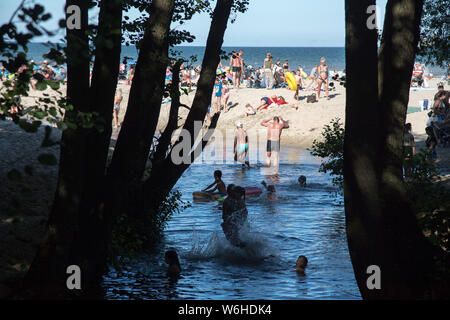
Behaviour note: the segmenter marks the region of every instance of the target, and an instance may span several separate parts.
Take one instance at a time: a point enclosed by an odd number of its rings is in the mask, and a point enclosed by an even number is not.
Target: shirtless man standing
[[[230,67],[232,71],[233,77],[233,88],[239,88],[240,80],[240,74],[242,71],[242,66],[241,59],[235,50],[234,51],[233,49],[232,54],[230,61]]]
[[[289,127],[288,122],[284,120],[281,116],[275,116],[275,118],[262,121],[261,125],[268,128],[266,160],[268,167],[272,166],[271,165],[271,156],[273,151],[274,157],[274,166],[278,168],[278,160],[280,148],[280,138],[282,130]]]
[[[318,84],[317,98],[320,99],[320,95],[322,84],[322,83],[325,85],[326,95],[327,100],[330,100],[329,95],[328,97],[329,91],[328,81],[329,73],[328,67],[326,64],[326,60],[322,56],[321,61],[321,65],[319,65],[318,70],[319,73]]]

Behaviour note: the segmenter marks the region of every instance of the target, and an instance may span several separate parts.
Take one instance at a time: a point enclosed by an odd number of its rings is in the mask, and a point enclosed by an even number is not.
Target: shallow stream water
[[[127,263],[121,273],[113,270],[104,278],[105,299],[267,299],[271,300],[310,299],[360,299],[349,256],[346,238],[344,208],[339,203],[340,198],[335,196],[330,176],[318,172],[320,162],[305,151],[283,148],[278,174],[260,163],[248,171],[235,164],[192,164],[174,188],[181,191],[183,200],[191,202],[191,206],[175,216],[169,221],[157,253],[143,256]],[[243,233],[247,247],[241,249],[231,246],[225,238],[220,225],[222,221],[220,205],[216,202],[192,202],[192,192],[200,190],[213,181],[213,170],[222,169],[224,182],[245,186],[261,186],[263,180],[276,186],[276,194],[264,193],[256,197],[250,197],[246,200],[250,228]],[[168,280],[163,256],[165,251],[171,247],[179,253],[183,275],[176,282]],[[295,263],[298,255],[305,255],[309,259],[305,275],[298,275],[295,271]],[[298,175],[305,175],[307,179],[307,188],[301,188],[297,182]]]

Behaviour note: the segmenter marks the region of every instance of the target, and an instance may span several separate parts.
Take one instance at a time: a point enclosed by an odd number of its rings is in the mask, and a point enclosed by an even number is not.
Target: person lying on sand
[[[259,111],[263,109],[267,109],[273,102],[270,98],[266,97],[262,97],[264,98],[261,98],[261,104],[257,107],[257,111]]]
[[[300,255],[297,260],[296,263],[296,272],[299,274],[304,274],[306,266],[307,266],[308,262],[308,260],[306,256]]]
[[[261,98],[261,105],[257,107],[257,109],[258,111],[262,109],[267,109],[273,104],[275,104],[279,106],[282,105],[287,104],[286,100],[283,98],[285,97],[273,95],[271,98],[265,97]]]
[[[221,196],[225,196],[227,193],[227,191],[225,183],[221,180],[222,176],[222,172],[220,170],[216,170],[214,173],[214,177],[215,181],[210,185],[201,191],[213,194],[217,190],[219,191],[215,193]]]

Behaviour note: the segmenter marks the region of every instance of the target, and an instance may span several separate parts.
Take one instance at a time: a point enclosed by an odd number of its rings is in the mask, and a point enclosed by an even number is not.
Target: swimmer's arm
[[[266,126],[267,127],[269,122],[270,122],[271,119],[267,119],[269,120],[264,120],[261,122],[261,126]]]
[[[207,190],[213,187],[213,186],[217,184],[217,182],[215,182],[213,183],[201,191],[207,192],[205,191],[209,191]]]

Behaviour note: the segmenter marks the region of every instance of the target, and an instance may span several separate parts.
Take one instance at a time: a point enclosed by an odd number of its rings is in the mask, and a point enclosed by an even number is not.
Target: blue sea
[[[312,69],[314,65],[320,64],[320,58],[325,57],[331,70],[337,70],[341,71],[345,69],[345,47],[223,47],[222,50],[228,53],[234,50],[238,50],[242,49],[244,52],[243,58],[246,66],[261,67],[267,52],[271,53],[275,61],[279,59],[283,63],[287,59],[292,69],[296,69],[300,64],[307,73]],[[197,61],[191,64],[195,66],[201,63],[204,53],[205,47],[193,46],[177,46],[172,49],[177,55],[189,60],[194,55]],[[41,43],[34,43],[29,46],[29,58],[38,61],[43,60],[42,55],[49,51],[49,46]],[[134,46],[122,46],[121,59],[128,56],[132,61],[138,58],[138,52]],[[433,66],[427,66],[428,71],[432,73],[436,76],[441,76],[445,74],[446,70]],[[229,64],[229,60],[222,59],[222,63],[225,66]]]

